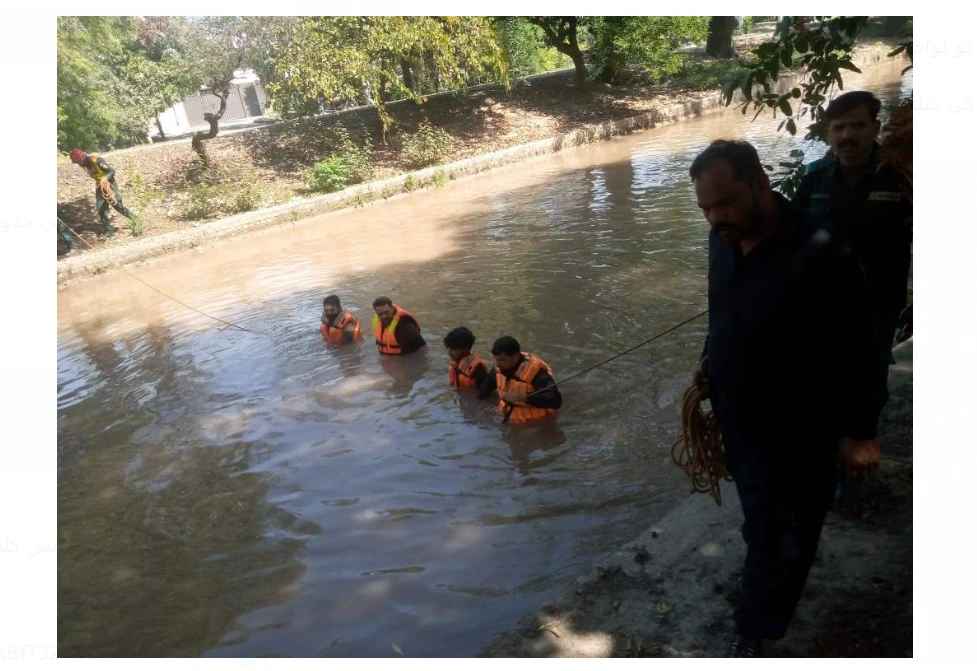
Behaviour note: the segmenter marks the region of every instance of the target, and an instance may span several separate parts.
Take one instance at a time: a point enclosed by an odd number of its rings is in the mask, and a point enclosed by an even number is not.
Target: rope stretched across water
[[[196,313],[232,328],[251,333],[258,336],[272,338],[269,334],[258,332],[209,314],[183,302],[149,283],[127,270],[121,265],[116,262],[115,267],[144,285],[176,303]],[[93,246],[59,217],[58,221],[90,249],[93,249]]]
[[[703,310],[697,314],[659,333],[654,336],[615,355],[599,362],[585,369],[567,377],[546,387],[528,393],[527,397],[534,395],[553,388],[591,371],[644,346],[645,346],[707,314],[709,310]],[[507,422],[514,408],[510,403],[503,418],[503,425]]]
[[[683,435],[672,447],[673,460],[692,478],[695,491],[710,491],[716,500],[721,504],[716,473],[725,474],[724,462],[720,465],[722,459],[721,439],[712,414],[703,415],[700,408],[701,399],[693,386],[686,394],[683,410]],[[527,397],[550,389],[605,365],[658,339],[707,314],[709,310],[704,310],[644,341],[546,387],[529,393]],[[137,281],[187,309],[227,326],[263,337],[272,336],[258,332],[204,312],[170,295],[117,264],[117,268]],[[91,250],[93,246],[59,218],[62,224]],[[686,448],[681,461],[676,456],[676,448],[684,437]],[[506,424],[515,406],[509,404],[502,423]]]
[[[671,447],[672,460],[691,478],[694,492],[711,494],[717,504],[721,506],[720,480],[733,480],[728,472],[722,447],[722,435],[714,412],[704,410],[703,403],[706,399],[705,391],[694,384],[684,392],[682,408],[682,432]],[[530,392],[527,397],[548,390],[591,371],[654,341],[707,314],[707,309],[640,343],[546,387]],[[509,403],[502,423],[506,424],[515,407]]]

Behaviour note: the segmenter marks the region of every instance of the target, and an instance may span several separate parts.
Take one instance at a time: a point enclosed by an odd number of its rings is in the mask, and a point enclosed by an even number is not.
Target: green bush
[[[425,119],[415,133],[407,135],[402,142],[402,154],[408,164],[414,168],[420,168],[437,163],[444,159],[450,151],[452,146],[452,137],[442,129],[434,127]]]
[[[191,188],[189,199],[183,209],[183,214],[186,219],[191,220],[200,220],[210,218],[218,213],[215,200],[216,187],[212,184],[207,182],[203,182],[195,185]]]
[[[351,185],[363,182],[369,177],[371,153],[368,148],[355,144],[345,126],[336,126],[326,130],[326,142],[335,149],[326,160],[318,162],[310,168],[303,170],[303,178],[309,190],[326,193],[337,191]]]
[[[705,63],[699,62],[690,62],[677,74],[671,78],[669,83],[673,86],[679,88],[686,88],[698,91],[719,89],[728,81],[748,73],[747,69],[734,60],[717,60]]]
[[[352,183],[351,171],[346,161],[340,155],[334,154],[325,160],[318,162],[311,167],[303,170],[302,174],[307,187],[312,191],[328,193],[341,190]]]
[[[138,237],[142,235],[144,231],[144,229],[142,221],[137,215],[128,221],[130,232],[133,237]]]
[[[261,204],[262,198],[260,190],[253,184],[248,184],[231,199],[230,210],[235,213],[249,212],[258,209]]]
[[[244,173],[231,176],[219,177],[215,174],[209,179],[193,185],[189,193],[189,197],[182,209],[183,218],[194,221],[207,220],[254,210],[259,208],[263,199],[262,192],[253,174]]]

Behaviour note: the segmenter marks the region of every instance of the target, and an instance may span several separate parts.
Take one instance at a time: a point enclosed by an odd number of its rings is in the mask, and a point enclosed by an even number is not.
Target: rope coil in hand
[[[99,181],[98,186],[102,196],[109,205],[113,207],[117,206],[117,200],[112,186],[108,180],[103,178]]]
[[[693,384],[684,393],[682,408],[682,432],[670,448],[673,461],[691,478],[694,493],[709,493],[718,505],[722,504],[719,486],[721,480],[731,481],[732,478],[727,469],[722,444],[722,436],[718,421],[713,411],[703,409],[703,403],[707,398],[707,391]]]

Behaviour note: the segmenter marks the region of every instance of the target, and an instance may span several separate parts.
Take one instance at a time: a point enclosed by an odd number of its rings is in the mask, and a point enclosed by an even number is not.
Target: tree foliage
[[[708,17],[682,16],[633,16],[629,17],[591,17],[589,24],[593,39],[594,78],[607,83],[618,83],[628,68],[635,67],[655,82],[679,71],[685,61],[678,47],[690,42],[696,43],[705,40],[708,33]]]
[[[547,43],[543,30],[537,25],[532,24],[524,17],[513,16],[496,18],[496,28],[501,47],[505,56],[510,77],[517,78],[549,71],[572,64],[568,56],[559,52]]]
[[[744,115],[750,109],[755,111],[754,119],[765,111],[784,115],[779,128],[794,136],[798,130],[798,123],[808,118],[804,140],[826,142],[827,129],[824,118],[825,107],[835,89],[844,90],[843,71],[860,72],[852,61],[852,54],[859,35],[868,23],[868,16],[809,17],[784,17],[778,25],[774,40],[763,44],[751,52],[752,58],[744,64],[745,70],[723,86],[723,104],[731,105],[737,90],[746,98],[740,107]],[[790,161],[780,162],[781,171],[775,183],[788,195],[792,195],[802,176],[803,152],[795,150]],[[802,80],[790,90],[780,93],[774,89],[779,76],[788,69],[796,69],[803,73]],[[895,56],[904,52],[912,59],[912,40],[899,45],[889,56]],[[912,68],[911,63],[903,72]]]
[[[333,101],[359,98],[366,87],[375,102],[378,114],[385,130],[389,128],[391,121],[384,104],[395,98],[406,98],[421,103],[425,99],[405,82],[399,69],[404,60],[422,62],[432,71],[441,87],[451,89],[463,87],[470,81],[492,76],[508,83],[506,62],[490,20],[483,17],[463,17],[318,16],[302,18],[288,41],[275,56],[276,80],[269,85],[272,95],[307,102],[322,98]]]
[[[59,17],[57,40],[58,55],[57,90],[58,146],[63,152],[77,145],[90,149],[107,149],[146,140],[148,120],[178,99],[189,82],[183,52],[153,34],[160,33],[158,21],[155,29],[143,29],[148,21],[129,17]]]
[[[63,151],[75,146],[103,150],[145,141],[148,125],[157,114],[203,85],[219,93],[226,91],[237,70],[247,66],[266,69],[272,33],[288,22],[288,18],[270,17],[106,17],[58,17],[58,147]]]
[[[546,43],[571,59],[575,67],[577,84],[581,88],[586,87],[587,71],[578,33],[578,29],[586,27],[589,22],[589,17],[581,17],[571,16],[565,17],[543,16],[531,16],[525,17],[528,21],[542,30]]]

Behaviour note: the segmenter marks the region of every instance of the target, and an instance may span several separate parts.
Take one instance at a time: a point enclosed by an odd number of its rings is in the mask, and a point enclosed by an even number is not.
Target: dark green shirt
[[[849,245],[864,270],[869,288],[873,311],[877,319],[895,320],[906,305],[912,246],[912,203],[902,191],[903,178],[893,170],[877,165],[878,144],[871,155],[873,168],[851,186],[844,177],[838,158],[830,155],[808,165],[805,176],[793,200],[795,205],[815,216],[825,219],[834,234]]]

